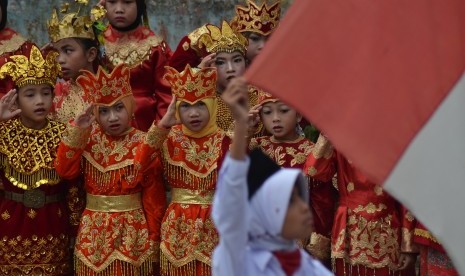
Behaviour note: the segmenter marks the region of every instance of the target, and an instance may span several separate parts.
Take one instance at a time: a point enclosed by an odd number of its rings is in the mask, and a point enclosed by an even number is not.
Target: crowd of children
[[[408,211],[377,184],[370,181],[331,145],[330,139],[321,133],[315,144],[302,131],[301,115],[284,101],[250,85],[241,77],[279,24],[281,12],[279,0],[270,5],[246,0],[246,6],[237,5],[235,18],[218,26],[207,23],[183,37],[174,51],[148,27],[146,0],[102,0],[86,15],[88,1],[78,0],[52,12],[47,25],[51,43],[41,48],[6,26],[8,0],[0,1],[0,275],[93,275],[97,276],[152,275],[188,276],[222,275],[415,275],[417,270],[423,275],[458,275],[440,243]],[[414,266],[419,255],[419,267]]]

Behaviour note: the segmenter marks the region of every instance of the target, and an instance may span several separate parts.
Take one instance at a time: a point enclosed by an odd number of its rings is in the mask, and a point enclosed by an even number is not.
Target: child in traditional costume
[[[165,77],[171,85],[173,94],[176,98],[176,116],[182,124],[173,127],[164,143],[160,154],[163,160],[163,169],[166,181],[171,188],[171,201],[165,214],[161,231],[162,235],[161,248],[161,275],[211,275],[211,256],[214,248],[218,242],[218,235],[211,219],[211,205],[216,185],[218,171],[231,140],[216,124],[216,72],[215,68],[193,69],[188,65],[184,71],[180,72],[168,66],[168,73]],[[150,147],[147,147],[146,154],[150,155]]]
[[[154,159],[150,164],[141,164],[137,162],[137,150],[146,137],[144,133],[130,126],[130,120],[135,108],[129,80],[131,74],[126,66],[120,64],[109,75],[100,67],[95,75],[85,70],[77,81],[91,101],[93,105],[89,107],[70,124],[59,148],[56,169],[63,178],[73,179],[83,172],[87,196],[85,209],[82,216],[75,247],[75,267],[77,275],[152,275],[156,272],[154,266],[158,266],[158,254],[160,238],[160,223],[165,209],[166,199],[158,159]],[[157,133],[163,136],[163,130]],[[92,124],[95,119],[98,124]],[[163,125],[163,119],[159,124]]]
[[[248,158],[246,154],[248,126],[247,88],[244,80],[238,79],[232,82],[222,96],[224,100],[230,107],[235,120],[235,126],[230,153],[226,158],[220,172],[218,183],[218,189],[215,195],[213,209],[213,217],[220,235],[220,242],[214,253],[213,266],[214,275],[228,276],[239,275],[332,275],[323,265],[308,255],[303,249],[299,249],[294,239],[302,239],[309,236],[313,227],[313,219],[308,202],[307,180],[299,169],[282,169],[259,150],[254,150]]]
[[[162,79],[166,72],[165,68],[171,55],[171,50],[164,40],[156,35],[148,26],[148,21],[145,0],[116,0],[114,1],[105,1],[106,16],[110,23],[102,35],[103,48],[105,61],[108,67],[114,67],[123,63],[127,65],[131,71],[131,85],[136,103],[136,108],[134,113],[135,119],[134,126],[140,130],[147,131],[154,120],[160,120],[166,112],[168,106],[171,100],[171,94],[169,84]]]
[[[303,170],[307,157],[313,149],[314,144],[301,134],[299,123],[302,117],[292,108],[280,100],[265,92],[261,91],[259,93],[260,117],[264,127],[271,136],[264,136],[256,138],[252,138],[249,147],[250,149],[259,148],[280,166],[287,168],[293,168]],[[330,236],[335,209],[337,192],[331,184],[322,182],[309,177],[308,180],[308,188],[310,191],[310,202],[313,213],[315,230],[312,235],[301,241],[300,245],[314,256],[325,262],[329,267],[330,253]]]
[[[330,181],[337,172],[337,186],[339,194],[339,203],[334,218],[334,224],[332,228],[331,243],[331,256],[333,263],[333,271],[338,275],[415,275],[416,248],[413,244],[413,237],[415,222],[413,215],[391,196],[385,192],[380,185],[373,183],[339,152],[333,148],[330,142],[324,135],[320,135],[318,140],[308,158],[304,169],[309,176],[322,181]]]
[[[69,219],[75,215],[68,211],[67,205],[75,200],[69,192],[72,188],[58,174],[54,168],[54,162],[65,124],[47,119],[53,100],[53,89],[60,71],[60,66],[56,62],[57,52],[50,52],[44,57],[38,47],[33,45],[28,53],[9,56],[6,63],[0,67],[0,78],[10,77],[14,83],[16,91],[12,90],[1,100],[0,147],[0,177],[5,189],[4,197],[0,199],[0,275],[69,275],[72,270],[72,252],[70,248],[71,233]]]
[[[281,1],[279,0],[270,6],[264,0],[261,6],[250,0],[247,0],[247,6],[236,5],[236,15],[231,24],[235,30],[243,34],[248,39],[248,43],[246,57],[249,65],[253,60],[258,55],[265,45],[272,33],[277,27],[279,23],[281,11]]]
[[[81,74],[80,70],[86,70],[92,72],[98,63],[98,42],[94,33],[93,24],[93,19],[88,15],[81,15],[79,14],[84,5],[82,3],[77,12],[69,12],[67,7],[61,9],[62,19],[55,8],[51,17],[47,24],[49,36],[53,47],[59,54],[57,60],[61,66],[62,72],[63,82],[58,82],[55,88],[54,109],[52,114],[54,119],[66,123],[73,119],[85,109],[90,103],[82,88],[76,84],[76,79]]]

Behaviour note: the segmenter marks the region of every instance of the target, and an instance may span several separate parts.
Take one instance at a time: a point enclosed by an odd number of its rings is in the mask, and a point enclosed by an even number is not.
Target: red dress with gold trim
[[[130,80],[132,91],[136,101],[135,118],[133,126],[143,131],[147,131],[150,127],[153,121],[161,119],[166,112],[168,106],[171,101],[171,89],[169,85],[163,78],[166,71],[165,67],[171,55],[171,51],[167,44],[152,31],[144,26],[140,26],[134,30],[126,33],[117,32],[110,24],[103,34],[105,51],[106,61],[110,67],[114,67],[124,62],[130,69]]]
[[[230,139],[220,130],[200,138],[187,137],[182,131],[181,126],[177,125],[171,128],[167,138],[164,142],[161,153],[165,178],[171,188],[171,202],[166,210],[161,229],[161,269],[162,275],[211,275],[211,261],[213,250],[219,241],[218,234],[211,218],[211,205],[217,181],[217,176],[223,159],[229,147]]]
[[[401,252],[410,253],[414,252],[413,244],[413,233],[415,220],[411,213],[409,212],[392,197],[385,192],[382,187],[371,182],[343,156],[335,150],[324,136],[320,135],[314,149],[308,157],[305,170],[311,176],[322,181],[330,181],[337,172],[337,186],[339,193],[339,202],[334,219],[334,225],[332,229],[332,247],[331,256],[334,261],[333,269],[336,275],[372,275],[415,275],[414,267],[401,271],[394,271],[397,267]]]
[[[414,242],[420,246],[420,276],[433,276],[437,275],[446,276],[457,276],[459,275],[454,266],[451,260],[448,256],[441,244],[427,229],[424,225],[417,221],[414,234]]]
[[[309,240],[302,241],[303,247],[313,255],[321,259],[329,259],[330,243],[330,236],[335,208],[335,203],[336,191],[333,186],[309,177],[310,203],[314,217],[314,224],[315,230]],[[313,149],[314,144],[306,138],[301,136],[294,141],[284,142],[277,141],[273,136],[264,136],[257,138],[252,138],[249,147],[251,149],[259,147],[279,165],[286,168],[295,168],[303,170],[307,157]]]
[[[4,184],[5,192],[5,197],[0,199],[0,275],[68,275],[72,270],[72,252],[70,248],[70,222],[76,215],[73,210],[76,203],[74,195],[75,189],[62,180],[54,169],[53,164],[65,125],[50,120],[45,128],[39,130],[29,129],[22,124],[19,119],[12,119],[0,124],[0,152],[1,180]]]
[[[96,124],[91,132],[70,125],[58,150],[56,165],[57,172],[64,178],[74,178],[83,171],[87,196],[86,208],[83,212],[76,242],[75,253],[76,274],[84,275],[153,275],[154,269],[152,262],[158,262],[158,248],[160,240],[160,223],[165,209],[166,201],[159,161],[155,158],[150,165],[150,173],[135,163],[137,149],[143,140],[146,133],[132,128],[122,135],[117,137],[104,134]]]
[[[29,53],[32,43],[28,41],[15,31],[9,28],[5,28],[2,30],[0,30],[0,67],[8,61],[8,56],[24,53]],[[14,88],[14,82],[9,78],[0,81],[0,98],[10,90]]]

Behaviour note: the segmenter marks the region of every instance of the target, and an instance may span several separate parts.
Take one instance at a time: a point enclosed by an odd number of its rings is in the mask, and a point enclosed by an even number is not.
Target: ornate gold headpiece
[[[80,38],[95,39],[94,32],[92,26],[95,21],[100,19],[105,13],[102,6],[97,6],[91,10],[91,15],[79,15],[81,7],[75,12],[68,13],[69,3],[67,3],[62,6],[60,13],[64,14],[60,22],[57,10],[55,8],[52,13],[51,18],[47,23],[49,35],[52,42],[56,42],[62,39],[71,37]],[[88,0],[74,0],[79,4],[85,6],[87,5]]]
[[[238,51],[245,55],[246,49],[248,42],[246,38],[241,34],[239,32],[235,32],[227,22],[223,20],[221,29],[216,26],[212,25],[207,25],[208,30],[209,28],[209,33],[204,34],[200,37],[199,42],[199,48],[205,46],[208,53],[213,53],[224,52],[231,53],[235,51]]]
[[[177,100],[184,101],[192,104],[204,98],[215,98],[216,94],[216,78],[217,76],[216,69],[212,68],[205,68],[200,70],[192,69],[188,63],[186,67],[182,72],[179,72],[174,68],[166,66],[167,72],[163,78],[171,84],[172,94],[175,95]]]
[[[123,63],[114,68],[112,72],[107,74],[100,65],[96,74],[82,69],[82,74],[77,78],[76,82],[80,85],[91,102],[97,105],[101,105],[110,106],[122,98],[133,95],[129,80],[130,78],[130,69]]]
[[[55,86],[58,76],[60,75],[61,69],[60,65],[56,62],[57,52],[51,50],[44,58],[38,46],[32,45],[28,56],[24,55],[14,55],[7,58],[11,61],[6,62],[0,69],[0,80],[10,76],[18,88],[31,84],[50,84],[51,86]]]
[[[272,33],[274,29],[278,26],[280,18],[281,8],[280,1],[278,1],[272,5],[268,6],[265,1],[260,7],[251,0],[247,0],[247,7],[241,6],[236,6],[236,16],[233,20],[231,24],[236,31],[241,32],[253,32],[261,34],[266,36]]]

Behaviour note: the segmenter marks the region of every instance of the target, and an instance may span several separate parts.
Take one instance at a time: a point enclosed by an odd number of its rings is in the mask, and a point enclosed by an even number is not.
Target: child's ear
[[[97,57],[98,53],[98,51],[96,47],[91,47],[91,48],[87,50],[87,59],[89,63],[93,63]]]

